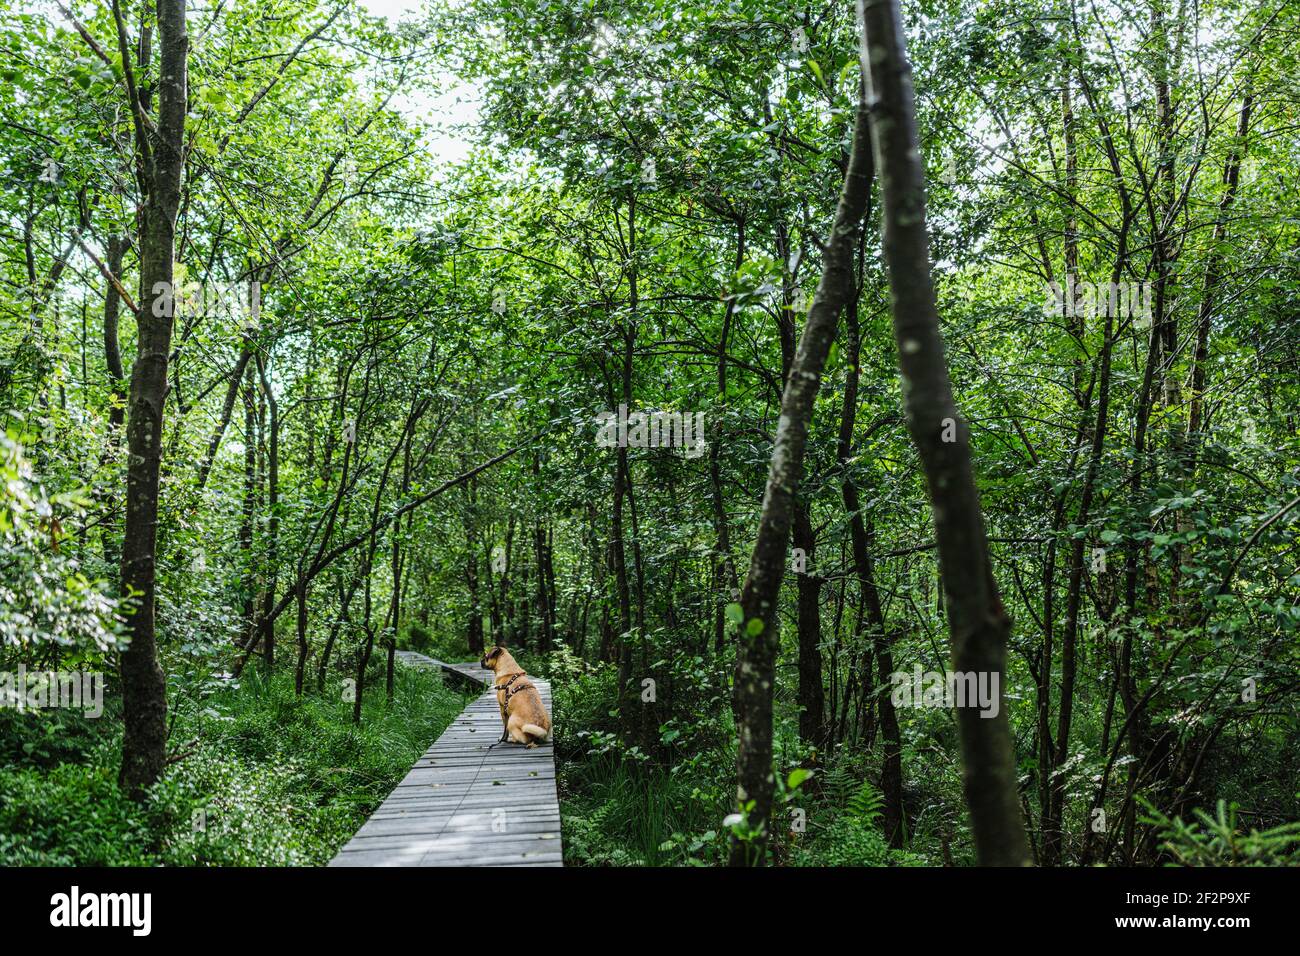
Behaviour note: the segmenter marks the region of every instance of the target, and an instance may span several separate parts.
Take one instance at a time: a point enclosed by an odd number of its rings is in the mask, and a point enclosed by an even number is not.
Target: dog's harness
[[[512,687],[515,681],[521,677],[525,676],[523,672],[519,672],[512,675],[504,684],[498,685],[493,685],[495,690],[505,692],[505,696],[501,704],[502,707],[506,707],[511,696],[531,685],[522,685],[518,687]]]

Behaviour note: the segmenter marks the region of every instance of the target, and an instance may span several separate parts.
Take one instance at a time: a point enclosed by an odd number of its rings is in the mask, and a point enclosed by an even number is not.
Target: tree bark
[[[246,335],[241,341],[240,350],[235,366],[230,375],[221,413],[210,437],[204,457],[200,464],[196,485],[200,493],[204,490],[212,469],[222,439],[232,417],[234,406],[244,375],[256,346]]]
[[[1208,347],[1215,297],[1222,275],[1224,257],[1221,251],[1227,232],[1227,217],[1235,200],[1240,178],[1240,171],[1252,109],[1252,97],[1248,92],[1243,98],[1238,117],[1235,142],[1225,163],[1222,179],[1224,189],[1220,201],[1198,309],[1196,343],[1192,374],[1190,407],[1185,448],[1187,456],[1185,471],[1190,479],[1194,474],[1205,422],[1204,401]]]
[[[279,509],[279,419],[278,404],[272,389],[263,355],[256,353],[255,359],[262,395],[269,413],[269,432],[267,446],[267,508],[268,512],[266,560],[269,577],[264,592],[261,616],[265,663],[268,672],[273,668],[275,645],[274,620],[271,615],[278,585]],[[304,580],[296,583],[303,590],[305,607],[305,592],[309,582]],[[305,642],[305,621],[300,624],[300,639]],[[301,694],[301,674],[296,684]]]
[[[127,503],[122,558],[122,586],[132,603],[127,626],[130,642],[121,655],[124,733],[119,785],[134,799],[142,799],[147,788],[157,781],[166,764],[166,681],[158,657],[155,623],[156,550],[163,418],[173,320],[172,298],[175,227],[185,155],[184,130],[187,101],[186,0],[158,0],[157,13],[161,52],[157,125],[147,119],[130,71],[128,89],[135,125],[135,155],[143,202],[141,210],[140,261],[142,291],[153,300],[138,313],[138,348],[131,378],[127,431],[128,447]],[[123,66],[130,61],[130,53],[119,7],[113,3]]]
[[[106,286],[103,319],[104,353],[110,388],[109,421],[115,437],[119,432],[125,420],[125,404],[124,395],[126,383],[119,342],[119,322],[122,300],[116,285],[110,281]],[[121,236],[112,235],[107,238],[106,264],[111,276],[120,277],[127,243]]]
[[[730,329],[736,306],[734,297],[729,298],[725,307],[717,360],[717,382],[720,411],[713,441],[709,448],[710,488],[716,539],[715,576],[726,589],[727,599],[715,606],[715,654],[721,654],[724,646],[724,627],[723,604],[738,599],[739,581],[731,546],[729,525],[722,488],[720,455],[723,441],[723,419],[725,414],[727,387],[727,348]],[[735,271],[739,271],[744,263],[746,245],[744,217],[736,220],[736,246]]]
[[[931,499],[955,670],[997,676],[1001,698],[1009,623],[993,578],[980,505],[972,471],[968,430],[953,401],[932,281],[925,214],[924,183],[911,74],[896,0],[857,0],[864,23],[862,58],[867,69],[871,123],[883,208],[883,250],[889,278],[894,326],[908,426],[919,452]],[[1018,798],[1014,748],[1004,701],[1000,700],[996,717],[986,718],[975,706],[958,709],[965,795],[970,811],[978,861],[984,865],[1026,865],[1031,861]]]
[[[796,505],[793,517],[793,545],[803,550],[807,564],[803,572],[797,575],[798,700],[799,708],[799,736],[804,743],[818,750],[822,749],[825,726],[825,702],[822,675],[820,598],[822,582],[815,572],[813,562],[815,553],[816,539],[807,508]]]
[[[736,665],[733,706],[738,717],[737,803],[755,836],[747,841],[733,836],[730,855],[731,865],[760,865],[764,863],[774,788],[772,764],[772,708],[776,658],[779,647],[777,605],[790,537],[794,498],[802,474],[806,440],[821,376],[848,289],[852,287],[853,251],[866,207],[870,179],[868,117],[865,96],[860,92],[853,135],[853,144],[831,233],[825,247],[823,273],[785,387],[754,549],[741,600],[743,613]]]
[[[344,623],[350,623],[349,609],[352,600],[360,586],[361,580],[359,576],[353,576],[349,585],[340,591],[339,615],[332,624],[317,665],[317,691],[323,695],[328,674],[328,666],[335,643]]]
[[[862,511],[856,486],[848,469],[851,457],[860,369],[860,332],[857,313],[857,283],[846,309],[846,360],[848,364],[837,456],[842,472],[842,496],[849,519],[852,558],[871,635],[871,648],[864,656],[862,685],[864,691],[871,691],[872,658],[877,665],[881,688],[888,686],[894,669],[891,641],[883,615],[870,549],[874,529],[869,527]],[[902,790],[901,742],[896,711],[891,694],[883,692],[869,694],[868,701],[874,698],[882,735],[881,790],[884,802],[882,820],[885,834],[892,848],[902,848],[906,827]],[[851,686],[846,679],[845,703]],[[850,664],[849,677],[854,672]]]
[[[472,655],[482,655],[484,648],[484,638],[481,608],[479,594],[478,555],[472,538],[468,544],[465,571],[470,606],[468,615],[466,641]]]

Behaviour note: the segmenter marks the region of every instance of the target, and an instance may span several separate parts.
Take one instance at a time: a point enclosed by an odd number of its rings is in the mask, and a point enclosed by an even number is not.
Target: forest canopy
[[[465,703],[458,692],[398,662],[398,650],[469,662],[497,644],[552,686],[565,862],[592,865],[1294,864],[1300,857],[1297,700],[1300,615],[1300,270],[1295,209],[1300,208],[1300,7],[1285,0],[908,0],[686,4],[649,0],[438,0],[386,7],[353,0],[0,0],[0,204],[0,672],[103,674],[102,717],[0,699],[0,863],[326,863]]]

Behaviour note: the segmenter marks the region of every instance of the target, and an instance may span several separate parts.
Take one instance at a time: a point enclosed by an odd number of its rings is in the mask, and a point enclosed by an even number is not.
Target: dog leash
[[[442,835],[455,817],[465,800],[472,791],[486,761],[495,747],[507,741],[498,741],[489,746],[481,759],[474,776],[465,790],[457,804],[433,839],[438,840]],[[421,864],[428,855],[431,850],[421,856]]]

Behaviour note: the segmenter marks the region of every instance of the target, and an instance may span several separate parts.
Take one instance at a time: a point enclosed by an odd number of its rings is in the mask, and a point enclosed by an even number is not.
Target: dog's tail
[[[530,723],[525,723],[520,728],[523,733],[536,738],[540,741],[546,741],[549,737],[549,731],[536,724]]]

